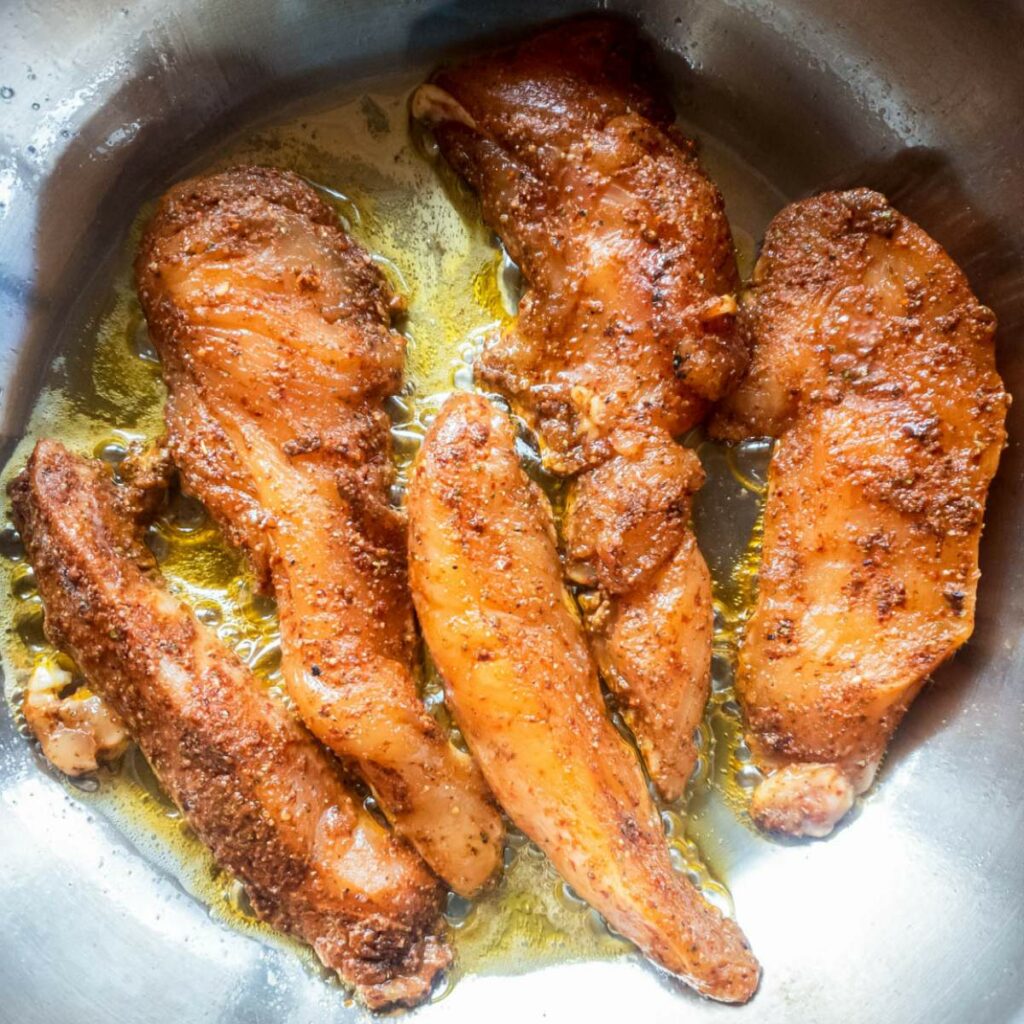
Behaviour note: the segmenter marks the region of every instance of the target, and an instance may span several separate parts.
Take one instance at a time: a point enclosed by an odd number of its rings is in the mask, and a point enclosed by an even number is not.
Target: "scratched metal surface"
[[[702,1002],[633,960],[564,964],[522,974],[495,973],[463,980],[448,997],[415,1013],[424,1024],[486,1021],[720,1021],[819,1024],[997,1024],[1024,1019],[1024,835],[1022,733],[1024,523],[1021,510],[1021,404],[1011,414],[1011,440],[989,506],[976,637],[912,708],[873,791],[849,825],[825,843],[781,845],[753,837],[722,804],[715,825],[733,853],[728,879],[742,923],[766,970],[761,991],[747,1008],[733,1009]],[[505,4],[483,0],[273,0],[110,3],[103,0],[8,1],[0,9],[0,382],[4,454],[20,435],[44,368],[91,312],[136,209],[217,138],[299,96],[362,82],[587,5],[561,2]],[[1012,392],[1024,388],[1021,348],[1024,319],[1024,60],[1024,6],[1010,2],[793,0],[624,0],[609,6],[636,14],[658,44],[683,117],[732,148],[787,196],[852,182],[880,187],[950,249],[1001,319],[1000,364]],[[217,924],[156,865],[42,770],[5,714],[0,724],[0,1020],[21,1024],[100,1019],[131,1024],[347,1021],[359,1015],[293,955]],[[729,544],[717,514],[704,522],[707,544]],[[708,497],[742,520],[739,496]]]

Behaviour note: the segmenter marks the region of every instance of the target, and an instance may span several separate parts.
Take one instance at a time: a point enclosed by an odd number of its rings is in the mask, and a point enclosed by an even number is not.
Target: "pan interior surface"
[[[413,446],[431,397],[468,378],[464,365],[481,330],[510,314],[498,250],[470,216],[450,220],[449,197],[436,185],[417,221],[407,200],[433,171],[424,156],[397,157],[406,91],[440,58],[525,30],[523,12],[495,2],[254,2],[245,6],[198,0],[168,10],[148,1],[123,9],[89,1],[6,11],[10,43],[0,68],[0,303],[4,462],[24,439],[41,390],[94,365],[102,344],[131,357],[106,379],[110,436],[79,435],[87,450],[155,432],[161,393],[132,309],[126,264],[141,208],[174,179],[236,158],[289,165],[333,190],[337,208],[401,284],[416,268],[402,259],[428,236],[441,241],[459,289],[431,303],[427,275],[415,282],[410,369],[425,402],[394,413]],[[1022,479],[1020,407],[1010,410],[1010,442],[988,504],[976,635],[914,705],[894,743],[876,785],[852,820],[824,844],[780,843],[757,836],[736,816],[734,764],[690,798],[694,827],[711,874],[722,878],[766,974],[759,995],[743,1009],[705,1003],[627,954],[544,876],[557,908],[523,911],[538,921],[559,913],[552,955],[540,955],[551,935],[520,945],[485,932],[465,946],[458,978],[416,1016],[449,1024],[473,1020],[708,1020],[722,1016],[773,1022],[1006,1022],[1024,1019],[1024,949],[1020,719],[1022,597],[1013,585],[1024,542],[1016,496]],[[824,188],[864,184],[878,189],[946,246],[1000,320],[999,365],[1011,394],[1023,384],[1019,337],[1024,318],[1024,136],[1015,120],[1024,90],[1024,15],[1010,2],[979,11],[964,3],[706,3],[657,1],[610,4],[638,21],[656,45],[684,124],[703,140],[703,156],[726,198],[746,272],[765,223],[786,200]],[[236,894],[186,851],[188,842],[139,758],[125,766],[136,792],[149,792],[151,819],[139,820],[57,780],[6,715],[0,717],[0,906],[8,953],[0,962],[4,1020],[48,1023],[102,1013],[111,1022],[350,1021],[363,1016],[309,956],[239,917]],[[749,449],[734,466],[713,446],[702,450],[712,478],[697,513],[702,542],[721,581],[741,557],[755,519],[764,451]],[[266,673],[273,684],[273,631],[258,602],[250,618],[226,619],[238,642],[268,643]],[[182,505],[165,524],[175,550],[188,551],[191,508]],[[530,23],[577,12],[582,4],[531,4]],[[44,406],[54,433],[66,428],[75,410]],[[387,181],[373,176],[388,159],[395,164]],[[452,311],[447,324],[430,321],[441,307]],[[462,907],[451,907],[452,923],[465,926]],[[3,557],[18,554],[5,531]]]

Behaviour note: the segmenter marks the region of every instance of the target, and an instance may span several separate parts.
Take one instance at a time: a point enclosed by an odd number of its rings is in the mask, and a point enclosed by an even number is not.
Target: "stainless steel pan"
[[[762,991],[749,1006],[736,1010],[699,1001],[629,959],[473,977],[416,1015],[422,1021],[756,1021],[771,1024],[997,1024],[1024,1019],[1024,762],[1021,758],[1024,600],[1022,413],[1019,405],[1011,411],[1010,442],[988,509],[977,634],[914,707],[899,734],[876,789],[851,824],[825,843],[780,845],[754,838],[723,812],[719,828],[733,855],[728,877],[743,924],[766,969]],[[52,0],[45,4],[7,0],[0,8],[0,377],[6,451],[22,431],[46,364],[72,341],[100,295],[137,208],[224,134],[300,96],[434,61],[442,53],[588,6],[583,1],[504,4],[480,0],[189,0],[171,5],[155,0]],[[1000,318],[1000,366],[1011,392],[1024,393],[1024,4],[962,0],[760,0],[622,0],[608,5],[636,16],[658,44],[684,118],[732,147],[786,196],[854,182],[880,188],[947,247]],[[332,987],[291,954],[219,925],[172,881],[150,849],[141,851],[43,772],[5,714],[0,717],[0,1020],[23,1024],[97,1020],[168,1024],[347,1021],[357,1014]]]

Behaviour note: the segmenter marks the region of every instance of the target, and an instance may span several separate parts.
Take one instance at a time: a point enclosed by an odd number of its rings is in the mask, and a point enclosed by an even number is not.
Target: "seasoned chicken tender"
[[[105,466],[76,457],[55,442],[41,441],[11,490],[15,517],[38,581],[49,639],[74,657],[91,688],[110,706],[139,745],[161,783],[220,866],[240,879],[259,917],[313,946],[320,959],[353,986],[370,1008],[416,1004],[428,995],[434,978],[451,960],[440,926],[440,886],[413,851],[379,824],[344,785],[332,760],[283,707],[269,698],[248,670],[158,582],[149,552],[137,537]]]
[[[431,428],[415,464],[409,488],[410,576],[418,615],[429,648],[444,681],[449,704],[492,789],[514,822],[541,847],[571,886],[654,961],[713,999],[746,1002],[758,986],[759,968],[738,927],[705,901],[688,879],[673,869],[659,815],[648,793],[639,761],[607,717],[594,664],[561,576],[550,506],[518,465],[511,423],[479,396],[463,394],[450,399]]]
[[[482,380],[500,388],[545,440],[550,465],[568,472],[588,466],[612,452],[611,435],[621,426],[657,427],[674,438],[693,426],[743,369],[746,352],[734,328],[737,269],[721,196],[695,159],[694,145],[672,125],[673,113],[652,76],[652,57],[625,21],[601,17],[569,22],[541,32],[516,47],[488,53],[437,74],[413,96],[413,114],[431,125],[443,155],[480,196],[484,219],[494,229],[523,273],[527,287],[515,325],[489,343],[476,369]]]
[[[417,646],[406,574],[404,520],[388,501],[393,472],[385,399],[400,388],[405,340],[389,326],[396,300],[370,257],[344,234],[333,211],[298,176],[269,169],[244,167],[177,185],[163,198],[143,240],[136,266],[140,297],[159,353],[169,394],[166,412],[170,450],[188,489],[203,501],[234,543],[244,548],[276,596],[280,613],[284,679],[307,728],[370,783],[386,816],[455,890],[468,895],[479,889],[500,866],[504,827],[477,768],[444,735],[421,701],[413,671]]]
[[[772,222],[741,313],[754,354],[749,374],[721,411],[713,427],[724,438],[770,435],[780,438],[770,467],[759,594],[740,654],[737,684],[756,761],[769,775],[754,794],[751,814],[762,827],[800,835],[825,835],[871,783],[890,737],[929,674],[967,640],[973,629],[979,545],[986,494],[1005,441],[1004,420],[1009,400],[994,364],[995,315],[976,300],[963,274],[939,245],[872,191],[824,194],[789,206]]]
[[[652,73],[652,57],[625,22],[598,16],[549,28],[514,48],[493,52],[438,73],[413,97],[412,114],[431,125],[443,155],[480,195],[483,215],[519,266],[527,286],[515,325],[487,343],[476,367],[480,381],[501,391],[541,437],[548,466],[564,475],[575,475],[565,522],[567,572],[573,580],[595,588],[599,614],[587,618],[607,673],[648,760],[653,779],[667,798],[680,796],[693,765],[693,735],[709,690],[711,608],[689,603],[705,593],[706,567],[689,531],[690,497],[703,478],[695,455],[676,448],[675,439],[699,422],[742,372],[747,354],[735,328],[737,273],[731,237],[720,194],[699,165],[692,143],[673,126],[673,113]],[[604,624],[629,616],[635,638],[629,658],[619,658],[624,646],[605,635]],[[666,673],[659,646],[668,643],[674,652],[674,671]],[[676,586],[685,554],[692,578],[685,587]],[[662,614],[644,624],[642,607],[658,608]],[[664,592],[654,595],[650,589],[671,576]]]

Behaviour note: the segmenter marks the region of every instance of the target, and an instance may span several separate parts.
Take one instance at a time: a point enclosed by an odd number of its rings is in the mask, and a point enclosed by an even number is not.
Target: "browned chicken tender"
[[[607,673],[661,792],[670,799],[681,794],[694,763],[693,736],[709,690],[711,616],[706,567],[689,531],[690,497],[703,480],[697,458],[674,441],[699,421],[741,374],[747,356],[735,329],[737,269],[721,196],[698,164],[692,143],[674,127],[672,111],[652,73],[652,57],[626,22],[600,17],[573,21],[543,31],[523,43],[441,71],[413,97],[413,114],[432,126],[443,155],[480,195],[484,215],[522,271],[527,286],[514,327],[489,342],[477,364],[478,379],[504,393],[542,437],[547,465],[565,475],[575,474],[565,521],[567,572],[574,581],[596,589],[597,613],[587,619]],[[630,642],[606,631],[629,617]],[[685,587],[676,584],[687,567],[693,577]],[[671,576],[663,593],[650,592]],[[644,608],[660,613],[647,622]]]
[[[779,438],[769,475],[759,593],[740,654],[737,684],[756,761],[769,775],[753,795],[752,814],[762,827],[800,835],[826,835],[872,781],[890,737],[929,674],[967,640],[973,630],[979,545],[986,494],[1005,441],[1004,419],[1009,400],[995,367],[994,314],[976,300],[963,274],[941,247],[878,194],[864,189],[823,195],[793,204],[774,218],[741,313],[754,351],[749,374],[718,416],[714,429],[724,438],[771,435]]]
[[[439,927],[441,888],[412,850],[382,827],[344,786],[331,759],[281,706],[268,697],[247,669],[158,581],[150,554],[138,538],[105,467],[72,455],[56,442],[42,441],[11,489],[15,517],[35,572],[45,609],[45,627],[49,639],[74,657],[90,685],[122,719],[166,790],[219,864],[240,879],[259,917],[313,946],[322,963],[336,970],[371,1008],[414,1004],[424,999],[451,956]]]
[[[283,673],[289,693],[309,730],[368,781],[388,818],[452,887],[465,895],[478,890],[501,865],[503,824],[475,764],[450,743],[421,701],[413,673],[417,644],[406,576],[404,519],[388,502],[393,470],[385,399],[400,388],[405,341],[390,325],[396,300],[369,255],[344,235],[334,212],[298,176],[269,169],[243,167],[178,185],[164,197],[144,238],[136,265],[140,296],[159,353],[169,394],[166,413],[170,450],[188,489],[205,503],[232,541],[245,549],[277,598],[281,622]]]
[[[731,1002],[748,1001],[757,987],[760,969],[737,925],[707,903],[687,878],[673,869],[659,814],[648,792],[640,763],[606,715],[595,666],[561,576],[550,505],[518,464],[510,421],[479,396],[462,394],[449,400],[430,430],[415,464],[409,490],[410,576],[418,615],[456,720],[499,801],[516,824],[542,848],[569,884],[651,959],[711,998]]]

